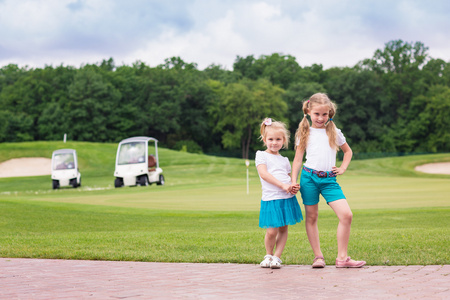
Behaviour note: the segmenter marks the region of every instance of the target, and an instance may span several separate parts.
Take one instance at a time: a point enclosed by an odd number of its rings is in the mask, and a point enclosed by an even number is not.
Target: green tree
[[[211,104],[212,98],[210,95],[211,91],[207,85],[205,80],[199,76],[190,76],[185,79],[183,84],[184,100],[181,104],[182,116],[180,119],[180,128],[177,140],[189,139],[200,145],[203,149],[208,150],[212,145],[216,141],[213,134],[213,128],[208,125],[210,124],[209,115],[207,109]]]
[[[280,88],[273,85],[265,79],[260,79],[256,81],[245,79],[238,83],[234,83],[224,86],[218,82],[210,81],[209,85],[217,94],[217,102],[210,109],[211,114],[215,117],[216,122],[215,131],[222,133],[222,143],[225,148],[242,148],[242,158],[248,158],[251,143],[259,134],[260,123],[266,117],[271,117],[278,120],[282,120],[287,108],[287,106],[282,97],[284,91]]]
[[[332,68],[326,71],[327,75],[325,86],[329,96],[337,104],[338,108],[334,121],[338,127],[342,129],[349,143],[356,152],[370,152],[381,151],[381,149],[373,149],[374,145],[368,141],[377,140],[386,130],[382,121],[381,121],[383,113],[380,109],[381,104],[385,99],[386,96],[383,91],[381,82],[378,75],[373,72],[356,68]]]
[[[431,59],[427,63],[423,68],[422,72],[425,79],[425,83],[429,86],[438,85],[443,85],[450,86],[450,63],[446,63],[443,59]]]
[[[61,107],[59,102],[55,102],[47,104],[38,120],[38,132],[41,139],[46,140],[58,140],[62,139],[65,133],[69,132],[69,123],[67,122],[68,118]]]
[[[194,64],[187,64],[179,58],[172,58],[156,68],[143,68],[138,80],[139,90],[137,95],[136,102],[141,112],[138,118],[139,123],[144,124],[144,135],[155,137],[163,142],[167,142],[167,138],[172,134],[179,132],[181,121],[183,114],[182,106],[186,99],[185,95],[184,78],[186,72],[195,72],[196,68]]]
[[[203,72],[206,76],[208,79],[215,80],[225,83],[225,84],[237,82],[241,76],[236,72],[234,71],[230,71],[225,69],[220,65],[216,65],[212,64],[203,70]]]
[[[254,66],[256,60],[253,55],[248,55],[250,56],[244,57],[246,58],[238,56],[237,57],[233,65],[233,71],[238,74],[239,77],[241,78],[245,77],[250,79],[255,80],[261,75],[259,71],[258,72]]]
[[[409,124],[404,127],[402,131],[408,140],[414,142],[412,150],[421,152],[426,151],[437,152],[441,151],[446,152],[450,151],[450,118],[448,117],[450,114],[450,87],[440,85],[436,85],[430,89],[426,96],[420,96],[415,99],[416,102],[422,102],[424,107]]]
[[[34,140],[44,140],[49,138],[52,133],[46,132],[41,135],[41,131],[38,127],[44,123],[38,122],[48,105],[62,101],[67,98],[67,87],[73,77],[73,69],[62,67],[55,68],[48,66],[42,69],[33,69],[29,70],[25,69],[9,68],[7,74],[4,79],[8,84],[4,85],[0,93],[0,102],[2,107],[14,114],[23,113],[30,117],[33,125],[27,133]],[[10,72],[14,72],[13,76],[11,76]],[[14,76],[14,80],[9,79]],[[52,120],[47,121],[52,122]]]
[[[7,86],[10,85],[14,84],[23,74],[27,72],[27,67],[23,68],[19,68],[18,65],[14,64],[10,64],[1,68],[0,69],[0,91]]]
[[[111,127],[111,122],[114,105],[120,100],[120,92],[115,89],[112,84],[104,80],[102,76],[96,72],[94,67],[90,66],[86,66],[75,75],[73,83],[68,87],[69,101],[64,105],[63,109],[68,119],[69,129],[68,134],[72,140],[95,141],[111,141],[116,139],[109,130]]]
[[[299,75],[301,71],[301,68],[294,57],[290,55],[282,55],[278,53],[275,53],[269,56],[262,56],[257,60],[256,60],[254,65],[256,69],[261,73],[260,77],[268,79],[272,84],[281,86],[283,89],[287,89],[292,82],[296,82],[299,78]]]
[[[62,108],[63,105],[68,102],[69,97],[68,88],[72,82],[77,71],[71,67],[58,66],[57,68],[46,67],[44,71],[45,77],[42,78],[49,84],[48,94],[39,111],[35,121],[36,125],[35,129],[37,132],[37,139],[42,140],[60,140],[70,127],[69,125],[67,116]]]
[[[426,63],[428,58],[427,49],[422,42],[410,43],[404,42],[401,40],[387,42],[383,50],[376,50],[373,58],[364,60],[359,66],[363,69],[367,68],[379,75],[382,81],[386,95],[380,107],[383,112],[383,121],[386,123],[393,123],[400,117],[405,117],[405,113],[412,98],[422,94],[426,91],[426,85],[424,79],[421,75],[421,69]]]
[[[103,62],[98,71],[106,81],[111,83],[114,87],[115,90],[120,91],[120,101],[114,101],[111,108],[112,112],[109,119],[110,123],[110,127],[109,130],[112,136],[112,141],[118,142],[122,139],[132,136],[146,135],[146,126],[145,117],[141,117],[144,113],[141,109],[141,107],[138,102],[138,97],[140,89],[139,79],[139,75],[146,66],[141,64],[136,64],[130,67],[125,65],[124,66],[114,67],[114,62],[110,60],[107,62]]]
[[[267,78],[272,84],[281,86],[282,88],[287,89],[291,83],[295,82],[301,78],[301,68],[294,57],[290,55],[283,55],[279,53],[274,53],[271,55],[263,55],[259,58],[255,60],[253,56],[248,56],[244,58],[238,56],[233,66],[235,72],[239,72],[244,77],[255,80],[261,78]]]
[[[19,112],[13,112],[5,110],[0,110],[0,142],[13,142],[32,141],[33,137],[31,133],[33,132],[33,118],[25,113]]]

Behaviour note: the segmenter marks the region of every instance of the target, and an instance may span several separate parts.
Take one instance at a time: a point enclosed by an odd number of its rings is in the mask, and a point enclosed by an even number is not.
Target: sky
[[[445,0],[225,0],[0,0],[0,67],[15,63],[21,67],[42,68],[46,66],[69,66],[80,67],[86,64],[96,64],[113,57],[116,66],[125,65],[141,62],[153,67],[164,63],[165,59],[176,56],[188,63],[196,63],[201,70],[213,64],[231,70],[237,57],[269,55],[276,53],[294,56],[301,67],[322,64],[324,68],[353,66],[362,60],[372,57],[377,49],[383,49],[388,41],[399,40],[410,43],[421,42],[427,47],[429,56],[450,62],[450,1]]]

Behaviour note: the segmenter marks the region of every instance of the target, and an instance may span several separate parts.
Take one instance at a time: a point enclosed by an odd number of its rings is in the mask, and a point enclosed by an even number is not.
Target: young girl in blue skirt
[[[321,194],[329,206],[333,209],[339,220],[337,231],[337,241],[338,251],[335,266],[339,268],[358,268],[364,266],[367,262],[353,260],[346,254],[349,240],[351,224],[353,215],[340,186],[336,180],[336,175],[342,175],[346,170],[352,158],[352,151],[341,131],[335,126],[333,119],[336,112],[336,106],[324,93],[318,93],[311,96],[309,100],[303,102],[303,119],[300,123],[295,136],[296,152],[292,167],[292,184],[297,183],[298,176],[301,169],[300,190],[305,210],[305,225],[308,238],[315,256],[312,266],[314,268],[323,268],[326,264],[320,247],[318,225],[318,212],[319,195]],[[336,167],[336,153],[339,148],[344,152],[343,160],[340,166]],[[303,157],[306,151],[306,161],[302,168]],[[310,127],[307,115],[312,119]]]
[[[259,223],[260,228],[266,228],[266,232],[264,242],[266,250],[266,254],[263,261],[260,263],[261,267],[276,269],[280,268],[282,262],[280,258],[286,244],[288,235],[288,225],[293,225],[300,222],[303,218],[299,204],[295,195],[299,190],[299,184],[291,184],[291,167],[288,158],[281,156],[279,152],[282,148],[287,148],[289,140],[289,132],[284,123],[267,118],[262,122],[260,130],[261,134],[260,138],[264,143],[267,149],[264,151],[257,151],[255,160],[255,164],[261,181],[262,189],[262,196]]]

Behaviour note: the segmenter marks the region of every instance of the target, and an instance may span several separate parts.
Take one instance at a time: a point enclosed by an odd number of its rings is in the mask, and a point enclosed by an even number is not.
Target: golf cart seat
[[[66,165],[63,163],[59,164],[58,164],[55,169],[58,170],[60,170],[67,169]]]
[[[156,170],[155,166],[156,168],[156,160],[155,156],[151,155],[149,155],[148,158],[148,168],[149,172],[155,171]]]

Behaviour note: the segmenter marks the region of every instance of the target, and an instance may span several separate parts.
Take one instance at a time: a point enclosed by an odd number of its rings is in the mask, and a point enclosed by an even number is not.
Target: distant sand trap
[[[426,164],[414,167],[417,172],[418,171],[426,173],[437,174],[443,174],[450,175],[450,162],[446,162],[442,163],[434,163]]]
[[[51,175],[51,159],[47,158],[40,157],[34,158],[16,158],[0,163],[0,177],[15,177],[34,176]],[[434,163],[426,164],[419,166],[415,167],[415,170],[421,172],[435,174],[443,174],[450,175],[450,162],[445,162],[443,163]]]
[[[16,158],[0,163],[0,177],[15,177],[34,176],[51,175],[51,159],[39,157],[35,158]]]

